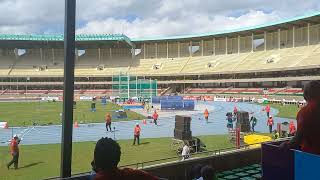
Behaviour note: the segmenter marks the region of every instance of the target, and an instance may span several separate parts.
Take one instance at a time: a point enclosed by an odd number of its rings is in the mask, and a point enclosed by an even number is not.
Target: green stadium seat
[[[234,175],[230,175],[223,177],[224,179],[229,180],[234,180],[239,179],[239,177]]]

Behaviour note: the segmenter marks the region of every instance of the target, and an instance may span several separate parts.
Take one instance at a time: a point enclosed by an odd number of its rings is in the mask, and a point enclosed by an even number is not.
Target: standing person
[[[182,155],[181,153],[182,157],[182,160],[185,160],[189,158],[190,156],[190,149],[187,143],[188,142],[185,142],[182,150]]]
[[[237,115],[238,111],[237,107],[235,105],[233,111],[233,112],[235,116]]]
[[[252,116],[250,120],[250,122],[252,122],[251,126],[252,128],[252,132],[255,132],[255,129],[254,129],[257,123],[257,118],[253,116]]]
[[[96,99],[97,98],[93,97],[91,103],[91,112],[96,112]]]
[[[234,129],[233,128],[233,119],[232,112],[229,112],[226,114],[227,118],[227,126],[228,130]]]
[[[157,112],[155,111],[157,110],[155,110],[152,117],[153,117],[154,123],[156,125],[157,125],[157,121],[159,116]]]
[[[14,136],[10,143],[10,151],[12,156],[12,160],[7,164],[7,169],[9,169],[12,164],[14,164],[14,168],[17,169],[18,169],[19,152],[19,148],[18,146],[20,142],[20,141],[17,135],[14,135]]]
[[[140,138],[141,126],[140,128],[139,123],[136,123],[136,125],[134,129],[134,140],[133,145],[135,145],[137,139],[137,143],[139,146],[140,142]]]
[[[267,121],[267,125],[269,126],[269,131],[271,135],[272,132],[273,124],[274,124],[272,116],[270,116]]]
[[[108,132],[108,126],[110,130],[110,133],[112,131],[111,126],[111,122],[112,118],[110,114],[111,113],[106,113],[105,119],[106,123],[106,129]]]
[[[289,137],[294,136],[296,132],[296,128],[293,121],[291,121],[289,125]]]
[[[208,122],[209,112],[207,108],[206,108],[204,112],[204,116],[207,123]]]
[[[271,110],[270,105],[267,105],[265,108],[265,110],[268,118],[269,116],[270,118],[270,108]]]

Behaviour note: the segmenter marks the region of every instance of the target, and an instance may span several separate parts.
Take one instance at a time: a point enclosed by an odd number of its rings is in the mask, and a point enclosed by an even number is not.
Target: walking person
[[[20,141],[17,135],[14,135],[14,136],[10,143],[10,151],[12,158],[12,159],[7,165],[7,169],[9,169],[12,164],[14,164],[14,168],[17,169],[18,169],[19,153],[19,146],[18,146],[20,142]]]
[[[155,110],[152,117],[153,117],[154,123],[156,125],[157,125],[157,121],[159,116],[157,112],[155,111],[157,110]]]
[[[252,132],[255,132],[255,129],[254,129],[257,123],[257,118],[253,116],[252,116],[250,120],[251,123],[252,121],[251,128],[252,128]]]
[[[188,142],[185,142],[182,150],[182,155],[181,153],[182,157],[182,161],[188,159],[190,156],[190,149],[187,143]]]
[[[269,116],[270,118],[270,109],[271,111],[270,105],[267,105],[265,108],[265,110],[268,118]]]
[[[134,138],[133,145],[137,144],[136,143],[136,140],[138,145],[140,144],[140,138],[141,126],[140,128],[139,123],[136,123],[136,125],[134,129]]]
[[[274,122],[272,116],[270,116],[267,121],[267,125],[269,126],[269,129],[270,135],[273,131],[272,130]]]
[[[208,122],[209,112],[207,108],[206,108],[204,112],[204,116],[207,123]]]
[[[96,98],[94,97],[92,98],[91,107],[91,112],[96,112]]]
[[[110,114],[111,113],[106,113],[105,122],[106,120],[106,128],[107,132],[109,127],[111,133],[112,130],[111,127],[111,122],[112,118]]]

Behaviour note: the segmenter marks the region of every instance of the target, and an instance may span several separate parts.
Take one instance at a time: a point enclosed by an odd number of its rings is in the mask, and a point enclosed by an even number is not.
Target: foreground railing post
[[[71,175],[72,146],[72,142],[73,108],[74,84],[74,69],[75,47],[75,32],[76,0],[65,0],[65,13],[64,36],[64,82],[63,101],[62,132],[61,153],[60,176],[62,178],[70,177]]]

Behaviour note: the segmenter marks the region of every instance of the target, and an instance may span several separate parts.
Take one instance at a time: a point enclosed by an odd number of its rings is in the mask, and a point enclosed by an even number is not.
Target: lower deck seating
[[[254,165],[247,166],[240,168],[235,169],[221,172],[217,174],[217,176],[218,180],[252,180],[261,179],[262,175],[261,174],[261,166],[258,164],[252,164]]]

